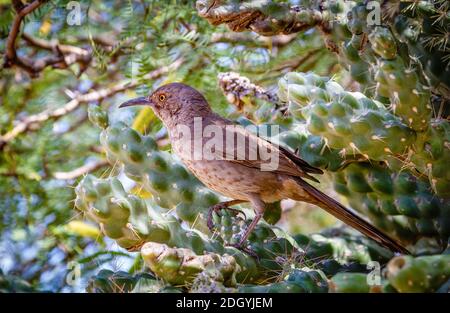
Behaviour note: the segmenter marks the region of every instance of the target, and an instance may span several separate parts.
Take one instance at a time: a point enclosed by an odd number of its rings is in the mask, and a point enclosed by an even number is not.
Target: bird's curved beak
[[[128,106],[145,105],[151,106],[154,104],[146,97],[139,97],[125,102],[119,105],[119,108],[128,107]]]

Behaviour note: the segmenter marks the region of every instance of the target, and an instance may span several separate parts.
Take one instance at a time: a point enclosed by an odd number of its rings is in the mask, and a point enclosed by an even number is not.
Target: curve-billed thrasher
[[[352,227],[386,247],[396,252],[409,253],[406,249],[392,238],[364,220],[338,202],[307,183],[304,179],[317,180],[309,174],[323,174],[321,170],[310,165],[283,147],[275,145],[213,112],[208,103],[201,93],[189,86],[179,83],[170,83],[159,88],[148,97],[141,97],[124,103],[119,106],[148,105],[162,121],[169,133],[173,151],[177,154],[193,174],[207,186],[233,200],[217,204],[214,209],[224,208],[244,202],[250,202],[256,215],[242,237],[240,245],[244,243],[262,216],[265,208],[265,204],[288,198],[317,205]],[[267,160],[262,158],[264,150],[276,160],[276,166],[271,168]],[[201,138],[197,138],[199,131]],[[205,150],[209,155],[204,155]]]

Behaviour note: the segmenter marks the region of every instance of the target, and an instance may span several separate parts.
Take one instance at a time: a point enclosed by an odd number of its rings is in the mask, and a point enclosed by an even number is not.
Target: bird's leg
[[[264,202],[260,199],[260,197],[254,194],[253,194],[249,196],[250,202],[251,202],[254,209],[256,215],[251,223],[245,231],[238,244],[233,246],[252,256],[256,257],[258,260],[258,257],[252,250],[245,247],[244,245],[250,235],[256,226],[259,221],[262,217],[264,212],[265,206]]]
[[[210,207],[208,211],[207,221],[207,225],[211,232],[212,231],[214,230],[213,216],[213,212],[217,212],[223,209],[226,209],[231,211],[237,214],[241,213],[245,216],[243,217],[246,218],[245,214],[242,210],[234,209],[233,209],[229,207],[241,203],[248,202],[244,200],[232,200],[230,201],[221,202],[217,204]]]
[[[245,247],[245,243],[251,233],[256,226],[258,222],[262,217],[264,213],[256,213],[255,217],[249,226],[240,240],[239,243],[235,244],[230,244],[230,246],[234,247],[244,252],[253,257],[259,261],[259,257],[254,251],[247,247]]]
[[[261,218],[262,218],[263,214],[262,212],[257,212],[253,220],[246,230],[244,234],[241,238],[239,242],[239,246],[243,246],[254,229]]]

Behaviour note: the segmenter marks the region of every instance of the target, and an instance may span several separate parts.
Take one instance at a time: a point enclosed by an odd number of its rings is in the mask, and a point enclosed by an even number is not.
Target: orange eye
[[[158,98],[160,99],[158,100],[162,102],[166,100],[166,96],[164,94],[161,94],[161,96],[160,94]]]

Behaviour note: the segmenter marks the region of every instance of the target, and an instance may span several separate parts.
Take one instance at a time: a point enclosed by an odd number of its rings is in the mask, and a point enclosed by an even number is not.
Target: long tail
[[[395,252],[399,252],[403,254],[410,254],[410,252],[395,240],[372,225],[335,200],[323,193],[300,178],[295,177],[296,181],[300,184],[302,188],[306,191],[319,203],[316,204],[340,220],[387,248]]]

